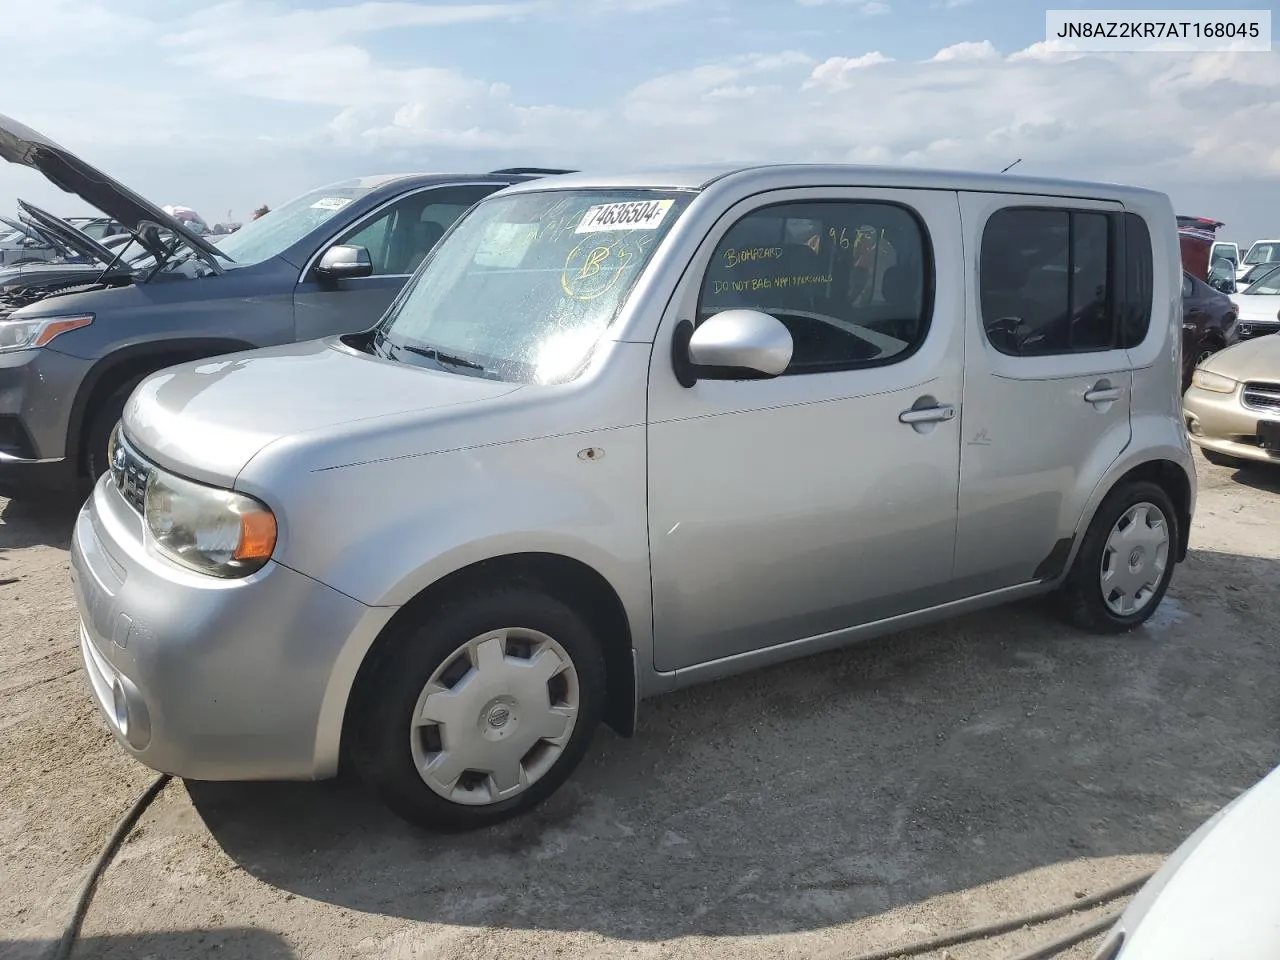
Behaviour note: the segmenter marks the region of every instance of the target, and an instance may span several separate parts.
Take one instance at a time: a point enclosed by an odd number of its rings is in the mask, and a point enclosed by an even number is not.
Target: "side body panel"
[[[964,297],[956,197],[952,192],[830,187],[763,192],[733,205],[707,233],[666,312],[654,348],[649,387],[649,539],[653,558],[655,669],[665,672],[785,644],[933,605],[950,598],[958,475],[958,438],[954,421],[914,426],[900,421],[899,415],[917,405],[958,405],[960,393]],[[688,390],[677,383],[670,358],[676,325],[694,316],[704,275],[721,236],[751,210],[783,202],[876,202],[905,206],[919,217],[934,248],[932,320],[922,347],[904,359],[881,366],[791,375],[769,380],[700,381]]]
[[[960,198],[965,240],[965,270],[969,277],[963,406],[961,410],[961,475],[955,575],[961,594],[973,595],[1043,578],[1045,563],[1058,567],[1065,554],[1062,543],[1075,536],[1082,511],[1095,487],[1130,442],[1131,363],[1125,350],[1038,356],[1012,356],[995,349],[984,330],[979,263],[984,230],[990,215],[1006,207],[1027,207],[1118,212],[1121,205],[1102,201],[962,192]],[[1109,396],[1115,399],[1092,403],[1085,397]]]

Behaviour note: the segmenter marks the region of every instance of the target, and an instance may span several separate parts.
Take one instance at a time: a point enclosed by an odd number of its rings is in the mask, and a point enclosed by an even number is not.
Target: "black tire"
[[[1185,366],[1182,389],[1184,394],[1190,387],[1192,376],[1197,366],[1210,356],[1223,349],[1223,345],[1215,338],[1211,336],[1202,339],[1197,343],[1187,358],[1187,362]]]
[[[1200,451],[1206,461],[1217,466],[1229,468],[1239,468],[1243,466],[1244,462],[1237,458],[1201,447]]]
[[[564,603],[532,587],[514,585],[478,590],[434,610],[420,625],[403,631],[380,650],[357,695],[352,756],[362,779],[369,783],[393,811],[409,822],[432,830],[455,831],[475,829],[505,820],[539,805],[564,783],[584,756],[602,714],[605,685],[605,666],[599,645],[585,621]],[[579,704],[575,725],[561,753],[550,768],[519,794],[484,805],[468,805],[455,802],[436,792],[420,776],[410,748],[410,722],[417,702],[432,674],[466,643],[491,631],[517,627],[534,630],[553,638],[567,654],[577,675]]]
[[[1162,487],[1148,481],[1135,481],[1122,484],[1110,492],[1099,507],[1086,533],[1069,574],[1056,595],[1058,612],[1067,622],[1093,633],[1107,635],[1130,631],[1145,622],[1159,605],[1169,585],[1175,564],[1174,558],[1180,538],[1179,520],[1171,499]],[[1106,543],[1113,528],[1129,508],[1143,502],[1152,504],[1163,514],[1169,537],[1168,556],[1163,574],[1151,597],[1140,610],[1127,616],[1118,615],[1108,607],[1099,581]]]
[[[107,457],[107,446],[112,431],[121,418],[128,399],[143,377],[136,377],[115,390],[100,403],[90,415],[84,438],[82,469],[88,483],[95,483],[109,468]]]

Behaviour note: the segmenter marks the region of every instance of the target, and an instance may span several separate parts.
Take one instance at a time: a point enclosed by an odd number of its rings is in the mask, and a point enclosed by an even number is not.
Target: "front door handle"
[[[906,424],[916,424],[946,421],[954,419],[956,413],[955,406],[948,404],[940,404],[935,406],[920,408],[914,408],[900,412],[899,421]]]
[[[1097,388],[1087,391],[1084,395],[1084,400],[1089,403],[1094,404],[1113,402],[1121,398],[1122,392],[1121,388],[1109,387],[1107,388]]]

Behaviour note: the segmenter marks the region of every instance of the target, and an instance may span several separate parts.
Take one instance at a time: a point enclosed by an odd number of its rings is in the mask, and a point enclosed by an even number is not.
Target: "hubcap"
[[[521,794],[550,770],[571,738],[580,705],[579,681],[570,656],[557,642],[545,634],[525,628],[507,628],[484,634],[464,643],[436,669],[420,694],[411,720],[410,749],[420,776],[433,791],[453,802],[469,805],[491,804]]]
[[[1127,509],[1112,528],[1103,551],[1100,573],[1100,585],[1106,606],[1117,616],[1128,617],[1142,611],[1152,601],[1168,564],[1169,538],[1167,521],[1162,511],[1154,504],[1142,502]]]

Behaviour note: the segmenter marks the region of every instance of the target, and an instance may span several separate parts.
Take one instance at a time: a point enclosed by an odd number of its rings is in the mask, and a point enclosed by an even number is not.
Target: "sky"
[[[49,136],[156,203],[193,206],[208,221],[245,220],[260,203],[275,206],[318,185],[354,176],[407,171],[478,172],[510,165],[605,169],[686,163],[777,161],[852,162],[995,171],[1020,158],[1018,173],[1137,184],[1169,192],[1178,212],[1225,221],[1222,238],[1244,241],[1280,234],[1280,49],[1269,52],[1069,54],[1045,45],[1044,6],[1011,0],[521,0],[471,3],[355,2],[348,0],[0,0],[0,20],[9,39],[0,58],[0,111]],[[33,171],[0,162],[0,214],[19,196],[65,216],[87,212],[81,202],[49,185]],[[1221,3],[1125,0],[1125,8],[1219,7]],[[1055,0],[1054,8],[1103,6]]]

